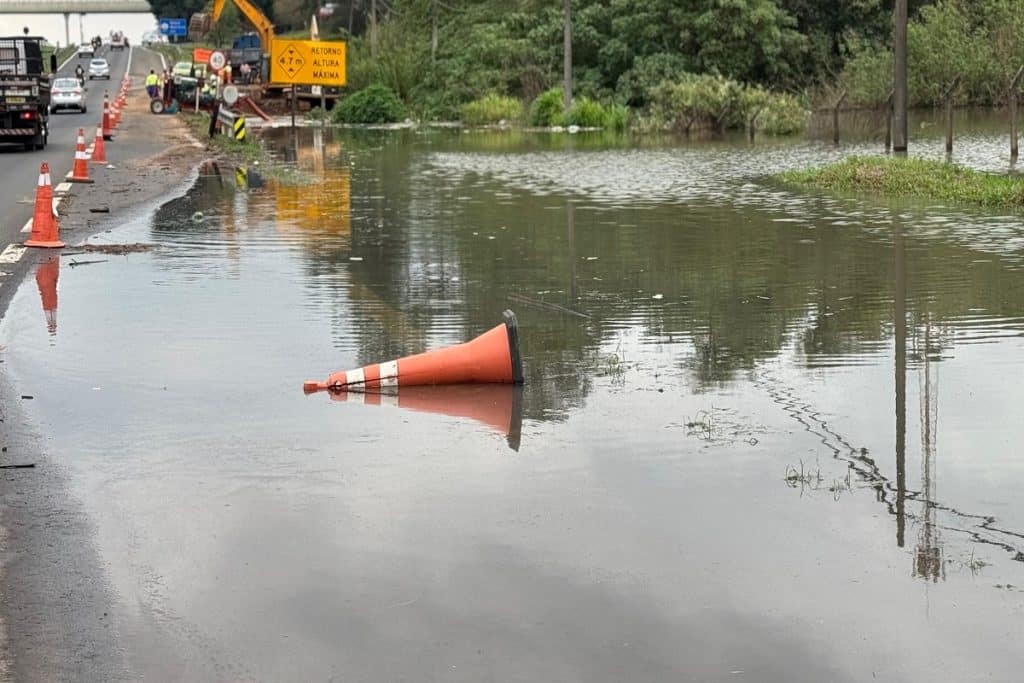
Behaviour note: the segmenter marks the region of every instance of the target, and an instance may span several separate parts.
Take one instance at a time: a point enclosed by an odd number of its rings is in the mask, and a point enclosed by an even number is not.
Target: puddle
[[[44,266],[17,293],[1,329],[5,359],[76,483],[74,492],[95,520],[98,543],[117,594],[126,647],[147,675],[187,670],[192,677],[501,680],[866,680],[1009,678],[1016,673],[1024,609],[1024,521],[1020,360],[1024,347],[1024,217],[980,210],[794,194],[761,181],[763,173],[847,154],[813,142],[647,146],[447,133],[338,133],[304,130],[297,151],[281,133],[282,155],[294,161],[303,184],[287,187],[252,170],[206,167],[189,193],[162,206],[152,218],[98,238],[93,251]],[[499,323],[505,307],[517,311],[527,383],[524,387],[456,387],[383,395],[303,396],[302,381],[469,339]],[[983,132],[963,136],[964,158],[987,158],[999,136]]]

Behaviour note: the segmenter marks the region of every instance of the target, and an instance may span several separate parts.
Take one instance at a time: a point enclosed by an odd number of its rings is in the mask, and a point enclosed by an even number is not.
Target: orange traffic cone
[[[42,301],[42,306],[46,319],[48,332],[55,336],[57,329],[57,321],[56,317],[58,300],[57,295],[57,285],[59,274],[59,258],[51,258],[37,266],[36,279]]]
[[[23,244],[27,246],[57,248],[65,246],[64,242],[60,241],[58,236],[59,228],[53,207],[53,194],[48,163],[42,162],[40,170],[40,174],[37,185],[37,190],[34,213],[31,225],[31,231],[30,238]]]
[[[110,102],[107,94],[105,91],[104,96],[102,122],[102,136],[104,140],[112,140],[112,127],[110,107]]]
[[[105,163],[107,161],[105,154],[104,136],[101,124],[97,126],[92,155],[92,161]]]
[[[517,386],[492,384],[478,384],[474,385],[424,386],[406,387],[397,395],[368,392],[330,391],[331,401],[352,402],[373,405],[396,405],[401,409],[473,419],[505,435],[510,448],[518,452],[521,436],[522,412],[522,388]]]
[[[94,181],[88,177],[88,168],[87,164],[88,160],[84,137],[84,130],[79,127],[76,146],[75,159],[72,172],[65,178],[71,182],[82,183],[93,183]]]
[[[329,389],[337,391],[361,391],[387,389],[396,389],[401,386],[473,383],[523,383],[523,373],[518,347],[518,329],[515,314],[507,309],[504,313],[505,322],[469,342],[344,372],[335,372],[324,382],[306,381],[303,388],[306,393]]]

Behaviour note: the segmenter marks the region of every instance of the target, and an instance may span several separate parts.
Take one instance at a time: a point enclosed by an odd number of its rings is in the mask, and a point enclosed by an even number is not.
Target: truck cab
[[[56,60],[52,55],[48,72],[42,51],[43,38],[26,36],[0,37],[0,143],[14,143],[23,145],[25,150],[43,149],[47,143],[48,133],[49,108],[51,103],[52,73],[55,69]]]

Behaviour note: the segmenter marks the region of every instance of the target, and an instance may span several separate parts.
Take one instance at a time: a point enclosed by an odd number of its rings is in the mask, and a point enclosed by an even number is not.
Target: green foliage
[[[560,88],[553,88],[541,94],[531,103],[529,110],[529,125],[540,127],[561,126],[566,124],[564,113],[564,91]]]
[[[1017,207],[1024,206],[1024,180],[1018,177],[983,173],[952,164],[937,161],[896,157],[851,157],[828,167],[784,173],[777,177],[784,182],[833,190],[879,193],[888,196],[908,196],[960,202],[986,206]]]
[[[619,104],[613,104],[605,107],[604,127],[607,129],[620,132],[626,130],[630,122],[631,114],[630,110],[627,106]]]
[[[600,128],[604,126],[607,117],[607,113],[605,109],[601,104],[586,97],[576,97],[573,101],[567,123],[585,128]]]
[[[497,123],[501,121],[517,121],[523,116],[523,107],[519,100],[513,98],[492,93],[461,106],[461,119],[464,124],[471,125],[481,125]]]
[[[997,104],[1004,98],[1008,82],[1017,68],[1024,63],[1024,17],[1019,0],[938,0],[935,4],[922,7],[917,17],[908,24],[908,78],[909,98],[911,106],[927,106],[939,103],[945,90],[957,74],[963,78],[956,94],[957,102],[963,104]],[[850,102],[856,104],[879,104],[885,100],[891,86],[892,55],[890,50],[873,41],[850,40],[849,57],[840,77],[840,85],[848,90]]]
[[[373,84],[347,97],[333,109],[333,117],[335,121],[346,123],[369,124],[393,123],[403,120],[406,115],[405,107],[394,91],[382,84]]]
[[[755,115],[758,128],[768,133],[787,134],[798,132],[805,127],[809,113],[798,99],[790,95],[773,93],[756,86],[746,86],[720,76],[684,74],[679,81],[664,81],[650,91],[651,112],[656,124],[681,132],[702,129],[722,130],[747,126]]]

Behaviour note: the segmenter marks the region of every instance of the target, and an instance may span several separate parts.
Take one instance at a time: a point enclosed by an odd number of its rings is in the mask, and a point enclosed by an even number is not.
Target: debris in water
[[[107,260],[80,261],[72,260],[68,265],[72,267],[91,264],[107,262]]]
[[[363,259],[362,257],[352,256],[348,258],[351,261],[355,261],[359,262],[364,260]]]
[[[204,214],[200,211],[196,211],[191,215],[191,220],[196,223],[201,222],[204,218]]]
[[[21,398],[30,400],[34,398],[34,396],[32,395],[21,395]]]
[[[89,213],[110,213],[109,207],[95,207],[93,208],[89,208]]]
[[[0,465],[0,469],[22,469],[35,468],[35,463],[31,463],[27,464],[18,464],[4,465]]]
[[[134,243],[130,244],[87,244],[82,246],[82,252],[112,254],[122,254],[151,251],[156,247],[154,245],[139,243]]]
[[[657,294],[654,294],[651,299],[660,300],[664,298],[663,294],[659,294],[661,293]]]

